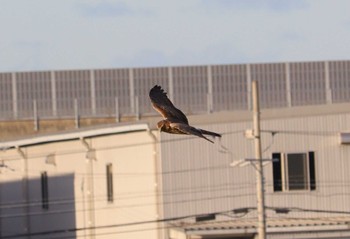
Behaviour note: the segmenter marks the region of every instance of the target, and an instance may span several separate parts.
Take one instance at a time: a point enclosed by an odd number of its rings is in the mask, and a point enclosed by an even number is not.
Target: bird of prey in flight
[[[210,142],[215,143],[212,141],[203,135],[209,135],[215,137],[221,137],[221,135],[217,133],[193,127],[189,125],[188,120],[184,113],[180,110],[176,108],[167,96],[167,94],[160,86],[156,85],[150,90],[149,95],[153,108],[157,111],[165,118],[157,123],[157,128],[166,133],[179,134],[195,135],[209,141]]]

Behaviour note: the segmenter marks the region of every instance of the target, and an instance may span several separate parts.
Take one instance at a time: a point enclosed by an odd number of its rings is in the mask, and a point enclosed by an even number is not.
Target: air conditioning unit
[[[341,132],[340,135],[340,143],[343,144],[350,144],[350,132]]]

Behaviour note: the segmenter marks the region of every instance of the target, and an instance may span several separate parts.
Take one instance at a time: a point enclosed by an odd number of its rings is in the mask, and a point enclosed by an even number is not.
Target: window
[[[106,169],[107,188],[107,201],[109,202],[113,202],[113,170],[111,162],[110,164],[107,164]]]
[[[273,153],[272,156],[274,160],[273,165],[273,185],[274,191],[283,191],[306,190],[316,190],[315,167],[314,152],[308,152],[306,153]]]
[[[48,209],[49,207],[49,198],[48,183],[48,179],[47,172],[42,172],[41,175],[41,188],[42,204],[42,208],[44,209]]]

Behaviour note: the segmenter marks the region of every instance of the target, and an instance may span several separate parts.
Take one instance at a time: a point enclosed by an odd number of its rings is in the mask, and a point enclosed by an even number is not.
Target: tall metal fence
[[[251,105],[251,80],[259,80],[261,108],[273,108],[320,104],[330,104],[350,101],[350,61],[325,61],[323,62],[308,62],[257,64],[250,64],[195,66],[144,68],[80,70],[0,73],[0,120],[12,119],[51,118],[64,118],[73,117],[77,114],[83,117],[94,117],[155,114],[155,112],[151,107],[148,97],[148,92],[155,84],[159,84],[167,91],[169,96],[177,107],[188,113],[197,113],[221,111],[230,111],[250,109]]]

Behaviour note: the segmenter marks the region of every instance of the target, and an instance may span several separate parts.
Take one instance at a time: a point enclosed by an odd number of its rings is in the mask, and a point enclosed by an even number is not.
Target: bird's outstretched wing
[[[149,96],[151,100],[153,108],[157,111],[165,118],[173,121],[180,122],[187,124],[188,124],[188,120],[184,113],[180,110],[175,107],[172,102],[168,99],[167,94],[160,86],[156,85],[149,91]]]

